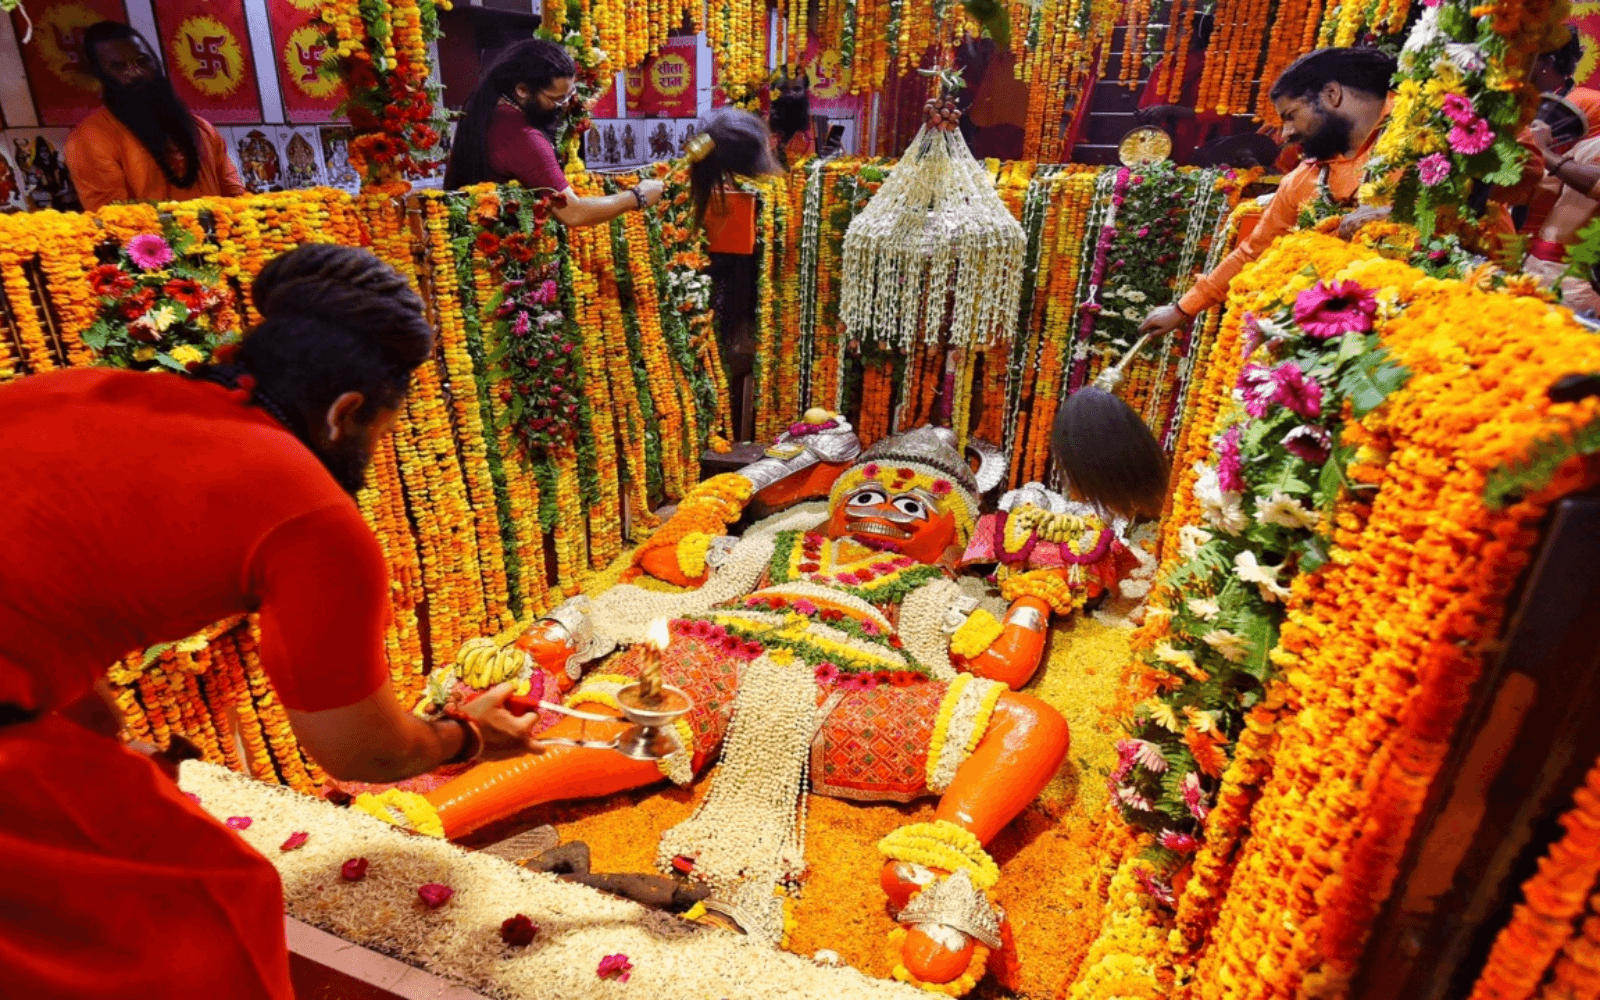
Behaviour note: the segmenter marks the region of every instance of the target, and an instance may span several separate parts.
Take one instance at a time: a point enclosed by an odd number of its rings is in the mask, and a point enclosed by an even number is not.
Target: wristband
[[[1187,320],[1191,321],[1195,318],[1184,310],[1179,300],[1174,300],[1172,304],[1173,308],[1182,316]]]
[[[458,708],[448,706],[443,713],[444,719],[457,723],[462,731],[462,744],[456,754],[441,763],[445,765],[454,765],[470,763],[482,755],[485,745],[481,730],[476,722]]]
[[[647,207],[647,201],[640,188],[635,187],[628,190],[634,196],[636,203],[637,210],[642,211]]]

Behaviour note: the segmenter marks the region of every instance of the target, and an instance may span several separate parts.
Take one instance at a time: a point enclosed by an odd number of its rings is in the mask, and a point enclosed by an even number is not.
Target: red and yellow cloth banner
[[[653,116],[679,118],[695,116],[697,112],[696,85],[697,50],[695,36],[671,36],[658,55],[647,60],[644,66],[627,70],[627,110],[629,117]]]
[[[82,36],[88,27],[102,20],[127,22],[123,0],[55,0],[39,5],[30,2],[27,9],[34,23],[33,42],[22,47],[24,67],[42,126],[74,126],[100,107],[99,85],[87,71],[83,61]],[[12,13],[12,17],[18,40],[23,37],[27,26],[18,13]]]
[[[262,121],[260,95],[243,0],[164,0],[154,6],[167,72],[178,94],[194,113],[214,123],[231,124],[252,123]]]
[[[317,18],[321,4],[313,0],[267,0],[275,53],[274,58],[287,120],[296,124],[314,124],[340,120],[334,112],[345,97],[343,85],[336,77],[323,75],[320,70],[328,50],[324,40],[326,28]]]

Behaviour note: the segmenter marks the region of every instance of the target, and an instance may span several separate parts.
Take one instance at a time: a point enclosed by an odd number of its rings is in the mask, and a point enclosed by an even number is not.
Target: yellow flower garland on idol
[[[976,889],[987,892],[999,882],[999,867],[972,832],[946,820],[939,820],[929,823],[918,823],[900,827],[882,839],[878,845],[879,852],[888,859],[905,862],[949,873],[967,871]]]

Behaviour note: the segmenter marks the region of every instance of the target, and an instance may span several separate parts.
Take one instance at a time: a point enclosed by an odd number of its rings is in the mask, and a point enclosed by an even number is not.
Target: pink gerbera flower
[[[1184,800],[1192,815],[1203,823],[1210,811],[1206,800],[1206,796],[1200,784],[1198,775],[1193,771],[1186,773],[1181,787]]]
[[[1246,358],[1250,357],[1261,343],[1263,338],[1257,318],[1254,313],[1246,313],[1243,319],[1242,326],[1241,357]]]
[[[163,267],[174,259],[173,250],[163,237],[154,233],[143,233],[132,238],[126,247],[129,258],[142,270],[154,270]]]
[[[1471,126],[1478,118],[1476,110],[1471,100],[1463,95],[1452,93],[1444,96],[1442,103],[1442,112],[1454,123],[1461,126]]]
[[[1161,846],[1167,849],[1181,853],[1191,853],[1197,849],[1198,843],[1193,836],[1169,830],[1163,833],[1160,839]]]
[[[1418,165],[1419,176],[1422,184],[1426,187],[1433,187],[1444,181],[1451,174],[1451,165],[1449,159],[1441,153],[1433,153],[1423,158]]]
[[[1242,395],[1244,408],[1251,417],[1260,418],[1266,414],[1276,394],[1276,386],[1270,369],[1258,364],[1247,364],[1241,371],[1236,384]]]
[[[1372,319],[1377,310],[1377,303],[1372,293],[1354,281],[1347,281],[1330,284],[1319,281],[1315,286],[1302,292],[1297,296],[1294,308],[1295,319],[1308,336],[1319,339],[1330,339],[1352,332],[1366,332],[1372,330]]]
[[[814,674],[817,683],[823,686],[832,686],[839,680],[840,674],[839,668],[831,662],[824,662],[816,667]]]
[[[1282,443],[1290,453],[1314,465],[1320,465],[1328,460],[1331,450],[1331,436],[1326,429],[1311,425],[1303,425],[1292,430],[1283,438]]]
[[[1494,132],[1486,120],[1478,118],[1469,125],[1458,125],[1449,131],[1448,142],[1454,151],[1463,155],[1474,155],[1488,150],[1494,142]]]
[[[1315,380],[1307,377],[1298,364],[1290,361],[1273,370],[1272,376],[1276,387],[1275,399],[1303,418],[1312,419],[1321,415],[1323,393],[1322,386]]]

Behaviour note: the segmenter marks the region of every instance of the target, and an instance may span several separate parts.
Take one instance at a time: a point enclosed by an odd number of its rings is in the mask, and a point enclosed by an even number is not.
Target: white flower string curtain
[[[997,194],[990,175],[972,155],[960,133],[923,126],[876,195],[846,231],[843,249],[841,316],[852,338],[909,349],[919,336],[930,345],[945,340],[956,348],[987,345],[1013,325],[1019,304],[1026,242],[1023,229]]]

